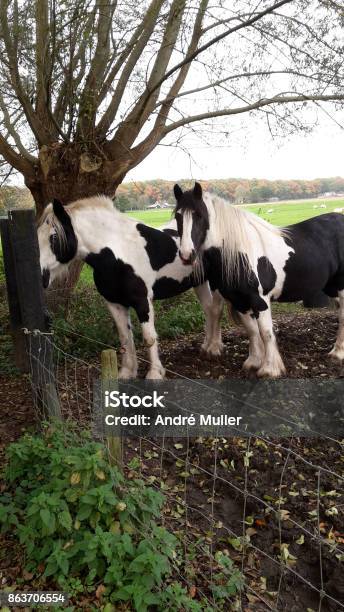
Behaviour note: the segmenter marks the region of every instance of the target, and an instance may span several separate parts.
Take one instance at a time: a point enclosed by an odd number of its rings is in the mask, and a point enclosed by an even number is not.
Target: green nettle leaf
[[[40,516],[43,524],[48,528],[50,528],[51,524],[51,514],[49,510],[44,508],[40,510]]]
[[[88,518],[90,518],[89,517],[93,511],[93,507],[89,505],[82,505],[81,504],[80,509],[77,515],[77,519],[80,521],[82,521]]]
[[[69,512],[70,511],[62,511],[58,516],[58,520],[62,527],[63,526],[67,531],[71,531],[72,527],[72,518]]]
[[[62,571],[65,576],[67,576],[69,569],[69,562],[66,556],[64,555],[56,555],[57,564]]]
[[[57,561],[53,558],[48,561],[44,574],[45,577],[48,577],[56,574],[58,568]]]

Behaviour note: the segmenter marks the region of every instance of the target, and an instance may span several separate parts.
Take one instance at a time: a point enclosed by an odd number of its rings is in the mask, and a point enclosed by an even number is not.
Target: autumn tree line
[[[203,188],[216,194],[232,203],[239,204],[273,201],[272,199],[284,200],[311,199],[328,194],[344,194],[344,178],[338,177],[331,178],[320,178],[312,180],[278,180],[256,179],[244,179],[236,178],[202,181]],[[116,206],[120,211],[133,210],[142,210],[155,203],[174,205],[173,189],[174,181],[158,179],[149,181],[123,183],[117,190],[115,201]],[[32,207],[34,203],[31,193],[26,187],[2,186],[0,190],[0,215],[9,209],[14,208]],[[192,186],[192,180],[179,180],[179,184],[185,188]]]
[[[207,181],[201,181],[203,188],[216,194],[232,203],[241,204],[245,203],[266,202],[274,198],[280,200],[313,199],[327,193],[344,193],[344,178],[336,177],[332,178],[322,178],[311,180],[282,180],[248,179],[233,178]],[[157,202],[174,205],[173,189],[174,181],[154,180],[141,182],[129,182],[121,184],[117,190],[115,202],[118,208],[123,211],[127,210],[144,209],[148,206]],[[186,189],[193,183],[189,180],[182,180],[178,183]]]

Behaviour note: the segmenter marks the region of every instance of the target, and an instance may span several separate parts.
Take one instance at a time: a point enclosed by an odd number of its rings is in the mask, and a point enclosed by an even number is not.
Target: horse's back
[[[340,287],[344,273],[344,216],[336,213],[327,213],[287,227],[287,236],[285,240],[292,250],[284,266],[285,278],[281,294],[276,298],[280,301],[294,301],[306,299],[320,291],[324,291],[330,295],[335,295]]]
[[[331,263],[336,268],[344,266],[344,215],[332,212],[317,216],[287,227],[286,229],[287,235],[287,242],[294,248],[295,253],[305,257],[312,256],[314,261],[321,258],[324,262]]]
[[[339,213],[332,212],[316,216],[297,223],[286,227],[285,229],[288,234],[316,240],[320,240],[330,238],[336,236],[344,238],[344,215]]]

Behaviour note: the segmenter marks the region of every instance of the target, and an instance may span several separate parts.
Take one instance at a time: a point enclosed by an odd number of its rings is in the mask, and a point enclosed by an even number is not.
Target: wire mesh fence
[[[123,465],[126,478],[140,477],[150,486],[162,491],[165,497],[163,523],[179,536],[183,546],[183,557],[175,565],[175,573],[190,593],[203,597],[211,609],[274,610],[338,610],[344,608],[344,589],[342,565],[344,560],[343,507],[343,440],[314,431],[312,438],[273,438],[262,435],[251,435],[227,438],[217,434],[210,438],[194,437],[191,433],[183,438],[130,437],[123,440]],[[63,419],[71,419],[82,429],[91,429],[94,415],[93,381],[101,377],[99,352],[110,345],[94,340],[94,360],[84,360],[67,352],[56,343],[53,334],[27,333],[31,371],[37,372],[32,380],[37,411],[43,417],[47,403],[58,401]],[[214,586],[219,570],[216,556],[220,552],[230,557],[245,579],[245,586],[237,598],[224,594],[219,605],[214,595]],[[54,372],[44,365],[46,351],[53,351]],[[187,379],[190,385],[207,386],[205,381]],[[37,388],[48,387],[47,396],[37,395]],[[181,375],[169,369],[168,378],[181,379]],[[288,415],[280,414],[281,422],[288,422]],[[189,408],[183,403],[179,408],[188,414]],[[38,341],[40,350],[32,349],[32,343]],[[255,406],[264,412],[265,406]],[[136,382],[130,381],[134,391]]]

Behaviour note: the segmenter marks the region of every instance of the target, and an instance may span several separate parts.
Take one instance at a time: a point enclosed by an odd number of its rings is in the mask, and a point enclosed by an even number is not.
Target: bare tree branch
[[[166,81],[169,77],[186,64],[190,63],[199,55],[220,41],[243,28],[247,28],[275,10],[286,4],[290,4],[294,0],[280,0],[280,1],[260,12],[255,14],[255,15],[246,21],[242,21],[237,25],[230,29],[223,32],[200,47],[179,63],[166,72],[164,76],[154,85],[153,90],[149,90],[147,93],[147,102],[156,89],[159,89],[164,81]]]
[[[164,130],[164,135],[187,124],[207,119],[225,116],[235,115],[253,111],[269,105],[278,104],[282,104],[302,102],[321,101],[344,101],[344,94],[320,95],[310,95],[303,94],[299,95],[277,95],[273,97],[260,100],[242,107],[224,109],[202,113],[195,115],[186,117],[167,126]]]
[[[32,177],[34,176],[34,167],[32,163],[22,156],[14,151],[14,149],[10,146],[5,138],[0,134],[0,155],[12,166],[17,170],[25,175],[25,176]]]
[[[29,124],[39,143],[41,144],[48,144],[52,140],[51,136],[38,117],[34,110],[29,97],[23,86],[18,67],[19,62],[17,52],[17,46],[12,41],[8,23],[7,14],[9,0],[3,0],[0,4],[0,21],[3,39],[7,55],[9,69],[10,71],[11,83],[22,106]]]
[[[101,0],[97,0],[96,5],[96,10],[98,14],[97,33],[97,42],[94,54],[90,64],[89,70],[85,80],[85,85],[81,96],[80,105],[79,122],[76,137],[89,138],[95,126],[95,120],[97,109],[97,104],[98,94],[102,84],[110,52],[110,30],[112,18],[116,7],[117,1],[113,2],[109,1],[105,3]]]
[[[118,60],[121,61],[121,57],[128,58],[109,105],[98,125],[97,130],[100,137],[104,137],[116,115],[129,78],[135,67],[145,47],[154,30],[156,20],[163,4],[165,0],[152,0],[152,1],[146,13],[142,23],[143,27],[139,26],[135,34],[139,36],[134,47],[132,49],[133,37],[130,41],[128,46]],[[111,74],[116,75],[119,68],[119,64],[116,63]]]
[[[0,92],[0,107],[3,114],[3,119],[4,125],[7,130],[9,136],[11,136],[19,152],[25,159],[34,164],[38,162],[37,158],[30,154],[28,150],[24,146],[12,122],[6,105]]]

